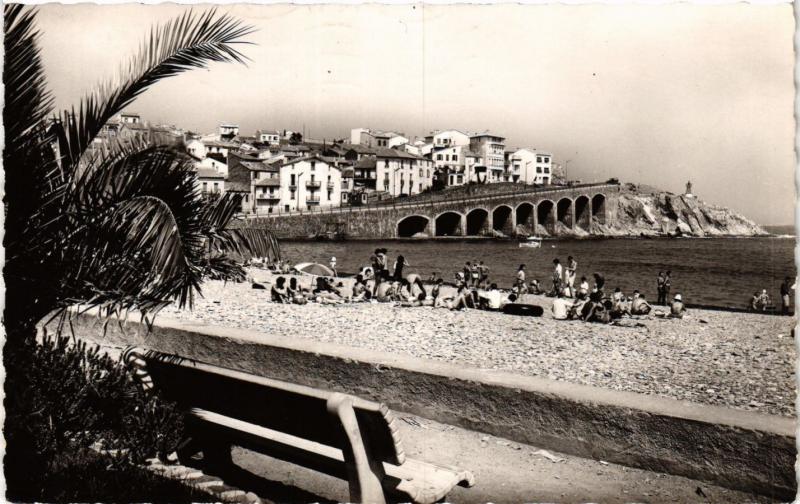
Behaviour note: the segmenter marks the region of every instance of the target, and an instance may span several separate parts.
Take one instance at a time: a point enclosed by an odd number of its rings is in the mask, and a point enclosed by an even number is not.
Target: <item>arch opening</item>
[[[572,200],[568,198],[563,198],[558,201],[557,208],[557,221],[572,230],[573,221],[572,208]]]
[[[470,236],[477,236],[490,234],[489,216],[488,211],[482,208],[477,208],[469,211],[467,215],[467,230],[466,234]]]
[[[502,205],[493,210],[492,219],[492,224],[493,230],[500,232],[507,236],[513,235],[513,212],[510,206]]]
[[[435,221],[435,236],[461,236],[461,215],[455,212],[445,212],[437,217]]]
[[[529,235],[535,233],[534,210],[534,206],[532,203],[524,202],[517,206],[516,213],[515,232],[518,234],[522,234]]]
[[[576,226],[584,230],[589,231],[591,222],[591,214],[589,202],[589,198],[586,196],[579,196],[575,201],[575,220]]]
[[[596,194],[592,199],[592,216],[595,221],[601,224],[605,224],[606,220],[606,197],[602,194]]]
[[[413,215],[404,218],[399,221],[397,225],[397,237],[404,238],[412,237],[419,234],[428,234],[428,227],[430,220],[427,216]]]
[[[537,233],[545,233],[554,231],[555,217],[554,206],[555,206],[553,202],[549,200],[544,200],[539,202],[536,208],[536,217]]]

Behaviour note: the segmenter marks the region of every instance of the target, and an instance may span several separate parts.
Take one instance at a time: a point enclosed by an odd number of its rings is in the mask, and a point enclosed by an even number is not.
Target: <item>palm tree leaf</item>
[[[251,257],[263,257],[274,261],[280,259],[280,248],[277,240],[272,233],[265,229],[247,228],[237,228],[235,229],[229,229],[219,230],[213,238],[212,243],[212,248],[222,252],[234,253],[242,258],[247,259]]]
[[[245,62],[245,56],[236,49],[234,45],[248,43],[241,39],[255,30],[228,15],[217,16],[214,9],[197,16],[191,11],[158,27],[153,28],[148,39],[142,43],[139,52],[120,72],[119,82],[104,84],[83,99],[77,111],[65,112],[62,117],[66,132],[60,139],[60,146],[66,165],[76,166],[87,147],[108,121],[133,101],[136,97],[158,81],[192,69],[206,68],[209,62]]]
[[[40,49],[37,44],[39,36],[35,28],[36,9],[23,10],[23,4],[5,4],[4,9],[4,47],[5,51],[4,70],[5,102],[3,112],[3,118],[6,137],[6,158],[14,159],[29,137],[28,133],[35,127],[40,126],[52,109],[53,97],[46,87],[46,81],[41,61]]]

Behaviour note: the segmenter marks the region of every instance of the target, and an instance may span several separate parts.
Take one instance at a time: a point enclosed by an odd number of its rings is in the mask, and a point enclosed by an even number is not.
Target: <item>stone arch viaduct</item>
[[[426,199],[422,197],[392,205],[328,209],[321,211],[260,217],[255,220],[271,229],[281,238],[307,237],[333,229],[343,230],[349,237],[368,239],[405,238],[425,236],[432,237],[475,237],[490,236],[591,234],[594,228],[590,223],[611,224],[616,220],[616,202],[619,191],[619,184],[587,184],[575,186],[526,187],[512,192],[477,194],[453,198]]]

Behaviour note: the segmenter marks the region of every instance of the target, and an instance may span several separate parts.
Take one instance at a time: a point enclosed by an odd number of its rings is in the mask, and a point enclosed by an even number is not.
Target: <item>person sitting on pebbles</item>
[[[382,281],[377,287],[374,298],[378,302],[389,302],[393,301],[396,294],[395,287],[395,283],[387,281]]]
[[[355,277],[355,282],[352,289],[352,296],[351,300],[354,302],[358,302],[365,301],[369,300],[371,293],[367,286],[366,282],[363,277],[363,276],[359,274]]]
[[[323,277],[317,277],[316,282],[316,286],[312,293],[314,296],[316,301],[325,304],[337,304],[343,302],[342,296],[340,291],[331,285],[327,278]]]
[[[635,295],[631,305],[630,311],[631,315],[640,315],[642,316],[647,315],[652,311],[652,307],[647,301],[644,294],[638,294],[638,296]]]
[[[289,280],[289,285],[287,289],[287,294],[291,300],[292,303],[302,305],[307,303],[307,290],[303,289],[298,286],[297,278],[293,277]]]
[[[286,286],[286,277],[280,276],[276,279],[276,283],[272,286],[271,291],[271,301],[278,303],[290,303],[291,299],[288,293]]]
[[[682,299],[681,293],[677,293],[674,297],[670,307],[670,317],[675,318],[682,318],[686,315],[687,311]]]

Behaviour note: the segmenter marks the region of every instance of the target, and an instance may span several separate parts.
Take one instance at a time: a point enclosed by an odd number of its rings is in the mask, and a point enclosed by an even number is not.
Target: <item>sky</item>
[[[588,182],[616,177],[623,181],[647,184],[680,194],[690,179],[696,196],[710,203],[731,207],[762,224],[794,223],[794,152],[793,17],[791,5],[695,5],[678,3],[663,5],[233,5],[220,8],[258,29],[240,49],[249,59],[247,65],[217,64],[160,82],[129,107],[151,122],[172,124],[195,131],[212,132],[222,122],[238,123],[244,135],[259,129],[304,131],[312,139],[349,137],[350,128],[366,127],[422,136],[434,129],[489,131],[506,137],[507,146],[536,148],[553,154],[554,161],[567,165],[568,177]],[[187,5],[69,5],[49,4],[38,7],[43,63],[59,109],[77,104],[85,92],[115,76],[121,64],[134,54],[151,26],[185,12]]]

